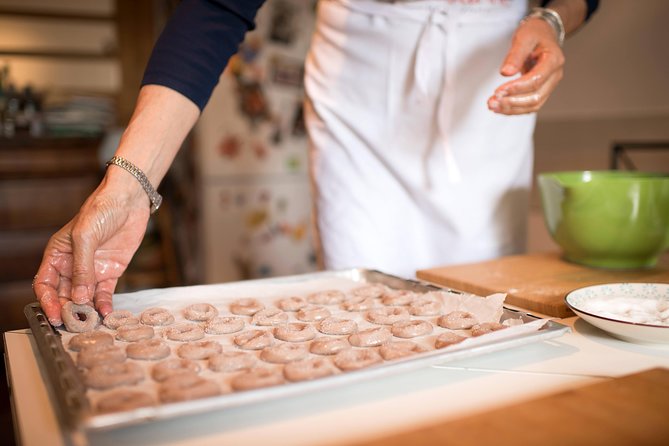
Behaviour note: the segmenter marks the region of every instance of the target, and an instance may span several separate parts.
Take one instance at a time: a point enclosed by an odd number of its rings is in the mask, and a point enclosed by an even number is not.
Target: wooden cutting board
[[[616,282],[650,282],[669,283],[669,267],[663,265],[652,269],[631,271],[615,271],[590,268],[563,261],[558,253],[534,254],[511,256],[484,262],[451,266],[418,271],[416,276],[422,280],[455,289],[480,295],[487,295],[499,292],[507,293],[506,303],[522,308],[530,312],[536,312],[555,317],[568,317],[574,315],[566,306],[564,299],[567,293],[578,288],[591,285]]]
[[[479,414],[387,438],[372,441],[359,446],[441,445],[446,446],[480,445],[519,446],[531,445],[554,446],[609,446],[652,445],[663,446],[669,444],[669,369],[653,369],[647,371],[586,386]]]

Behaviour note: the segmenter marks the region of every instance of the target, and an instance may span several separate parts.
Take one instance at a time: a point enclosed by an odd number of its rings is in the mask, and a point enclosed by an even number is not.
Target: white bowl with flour
[[[576,314],[589,323],[621,339],[631,342],[654,343],[669,343],[669,284],[659,283],[611,283],[581,288],[568,293],[565,299],[567,304]]]

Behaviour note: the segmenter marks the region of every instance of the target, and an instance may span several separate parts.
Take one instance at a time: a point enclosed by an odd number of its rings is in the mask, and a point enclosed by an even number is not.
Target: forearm
[[[169,88],[156,85],[147,85],[141,88],[135,110],[129,124],[122,137],[115,155],[125,158],[144,172],[153,186],[157,188],[169,168],[184,140],[198,118],[200,111],[194,103],[181,94]],[[137,181],[127,181],[130,175],[122,169],[113,166],[108,169],[105,184],[109,186],[122,187],[129,193],[142,197],[143,193]]]

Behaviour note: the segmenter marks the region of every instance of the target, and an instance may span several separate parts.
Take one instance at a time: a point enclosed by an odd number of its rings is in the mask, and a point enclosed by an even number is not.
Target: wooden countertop
[[[507,294],[506,303],[519,307],[528,311],[555,317],[568,317],[573,315],[566,305],[564,299],[567,293],[578,288],[597,284],[623,282],[650,282],[669,283],[669,266],[663,263],[652,269],[636,270],[607,270],[591,268],[564,261],[558,253],[542,253],[503,257],[491,261],[435,268],[418,271],[416,276],[423,280],[462,291],[483,295],[503,292]]]
[[[511,446],[528,445],[559,446],[564,445],[611,446],[650,445],[665,446],[669,441],[669,369],[654,369],[562,392],[511,406],[397,435],[359,444],[359,446],[442,445],[507,445]]]

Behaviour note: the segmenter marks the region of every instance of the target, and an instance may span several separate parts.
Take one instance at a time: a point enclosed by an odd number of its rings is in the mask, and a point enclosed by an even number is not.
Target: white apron
[[[534,115],[504,116],[491,113],[485,104],[496,88],[507,80],[498,73],[514,32],[528,5],[525,0],[420,0],[412,1],[320,0],[315,31],[306,65],[305,87],[307,93],[306,120],[311,150],[310,156],[316,224],[323,266],[329,269],[360,267],[376,269],[411,278],[417,269],[475,261],[521,252],[524,248],[532,164]]]

